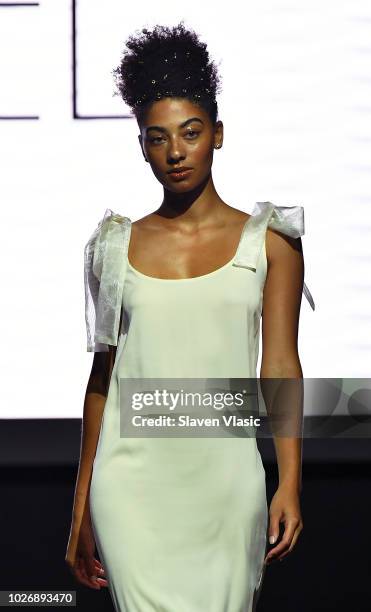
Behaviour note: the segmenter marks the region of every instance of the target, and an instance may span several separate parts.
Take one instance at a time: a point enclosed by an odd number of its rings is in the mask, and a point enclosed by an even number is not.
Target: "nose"
[[[185,156],[177,139],[171,139],[167,151],[167,159],[168,163],[176,163],[181,160],[185,160]]]

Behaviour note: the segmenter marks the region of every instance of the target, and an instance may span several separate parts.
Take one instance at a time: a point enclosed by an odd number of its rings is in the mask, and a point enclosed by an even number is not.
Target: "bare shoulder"
[[[302,243],[301,238],[293,238],[277,230],[267,226],[266,239],[266,252],[268,265],[272,264],[275,261],[282,257],[288,256],[293,250],[302,256]]]
[[[240,225],[248,220],[251,216],[250,214],[238,209],[231,206],[226,207],[228,208],[227,214],[228,214],[231,225]]]
[[[158,234],[164,231],[164,226],[158,218],[158,216],[153,213],[147,215],[133,222],[132,222],[131,226],[134,237],[139,237],[143,235],[147,239],[149,234]]]
[[[129,257],[131,262],[139,267],[147,265],[147,260],[159,257],[163,257],[164,249],[168,248],[171,235],[171,228],[165,225],[160,216],[153,213],[147,215],[131,223],[131,238],[129,244]]]
[[[132,223],[132,227],[136,229],[145,229],[149,227],[154,225],[155,221],[155,214],[151,213],[133,222]]]

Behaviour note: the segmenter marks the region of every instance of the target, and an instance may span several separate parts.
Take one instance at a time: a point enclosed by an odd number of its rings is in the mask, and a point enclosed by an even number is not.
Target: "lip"
[[[179,168],[174,168],[167,173],[172,174],[180,172],[184,172],[193,169],[189,167],[177,167]]]
[[[180,179],[188,177],[192,170],[193,169],[189,168],[181,171],[173,171],[169,173],[169,177],[170,176],[172,180],[180,180]]]

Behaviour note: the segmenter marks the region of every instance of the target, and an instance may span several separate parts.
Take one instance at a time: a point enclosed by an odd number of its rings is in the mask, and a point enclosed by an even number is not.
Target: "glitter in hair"
[[[130,108],[139,121],[152,103],[164,97],[186,98],[202,107],[208,114],[214,125],[217,118],[217,107],[216,96],[221,90],[221,79],[214,62],[209,59],[206,43],[201,42],[194,30],[186,29],[182,21],[172,28],[156,24],[152,31],[145,28],[129,36],[119,65],[112,71],[117,88],[115,95],[120,95]]]

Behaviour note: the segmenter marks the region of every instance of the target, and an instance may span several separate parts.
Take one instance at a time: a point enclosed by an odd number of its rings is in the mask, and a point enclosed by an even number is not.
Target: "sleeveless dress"
[[[89,351],[108,351],[108,345],[117,345],[117,351],[104,411],[90,485],[90,512],[97,549],[104,568],[115,610],[121,612],[253,612],[261,589],[265,566],[263,562],[267,551],[268,512],[266,494],[265,472],[255,437],[120,437],[120,378],[256,378],[263,291],[267,270],[265,240],[267,225],[295,238],[304,234],[303,207],[280,207],[268,202],[258,202],[244,226],[236,253],[232,260],[211,273],[187,279],[161,279],[148,276],[132,267],[127,257],[132,221],[108,209],[85,248],[85,310]],[[304,283],[304,293],[314,310],[312,296]],[[123,314],[119,330],[121,307]]]

